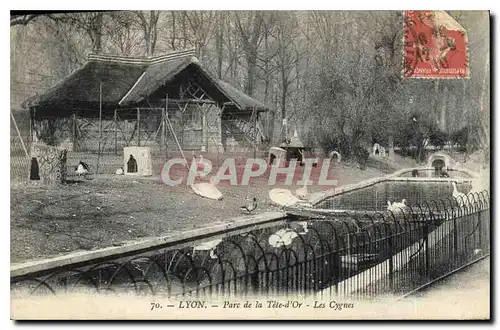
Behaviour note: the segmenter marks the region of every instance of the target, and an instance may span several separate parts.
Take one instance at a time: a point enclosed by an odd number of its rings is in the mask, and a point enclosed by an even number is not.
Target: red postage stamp
[[[404,12],[404,41],[403,45],[404,63],[403,78],[426,78],[430,79],[449,78],[469,78],[467,43],[467,36],[464,28],[448,14],[444,11],[435,11],[425,10],[419,11],[413,10]]]

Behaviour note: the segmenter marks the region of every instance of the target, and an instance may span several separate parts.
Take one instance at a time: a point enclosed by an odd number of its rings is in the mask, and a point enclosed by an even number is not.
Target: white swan
[[[452,182],[453,187],[453,191],[452,195],[453,197],[457,202],[459,206],[463,206],[468,200],[466,194],[462,193],[458,191],[456,182]]]
[[[387,210],[389,211],[396,212],[404,210],[406,210],[408,206],[406,204],[406,199],[402,199],[402,201],[400,202],[395,202],[391,204],[391,202],[389,201],[387,201],[388,205]]]

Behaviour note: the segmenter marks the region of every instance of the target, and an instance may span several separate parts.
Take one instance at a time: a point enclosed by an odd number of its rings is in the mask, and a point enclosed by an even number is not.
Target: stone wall
[[[66,178],[66,172],[67,150],[39,143],[32,143],[30,152],[31,160],[30,169],[28,175],[29,180],[38,181],[42,184],[47,185],[55,185],[63,183]]]

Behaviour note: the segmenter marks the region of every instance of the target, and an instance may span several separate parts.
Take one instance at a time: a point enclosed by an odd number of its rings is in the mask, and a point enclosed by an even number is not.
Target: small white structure
[[[388,156],[388,152],[387,152],[385,147],[380,145],[379,143],[374,143],[372,150],[372,154],[373,156],[380,157],[384,158]]]
[[[448,155],[443,153],[438,152],[429,156],[427,163],[427,167],[430,168],[450,168],[455,167],[455,163],[452,158]]]
[[[275,164],[279,166],[283,164],[283,162],[286,158],[287,153],[285,149],[277,147],[272,147],[269,149],[268,160],[268,164],[272,164],[271,165]]]
[[[148,147],[124,147],[124,174],[127,175],[152,176],[152,164],[150,148]]]
[[[341,162],[341,154],[338,152],[334,150],[329,153],[329,159],[332,160],[333,160],[339,163]]]

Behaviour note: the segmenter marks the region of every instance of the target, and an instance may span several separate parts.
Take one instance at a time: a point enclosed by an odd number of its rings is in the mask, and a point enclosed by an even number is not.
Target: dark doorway
[[[434,172],[436,177],[441,177],[442,171],[442,170],[445,166],[445,164],[444,160],[441,159],[437,159],[432,162],[432,167],[433,167],[435,171]]]
[[[36,158],[32,158],[31,161],[30,176],[30,180],[40,180],[39,171],[39,166],[38,162]]]
[[[138,169],[137,166],[137,162],[133,156],[131,154],[130,157],[127,163],[127,173],[137,173]]]
[[[276,158],[277,157],[273,154],[271,154],[270,157],[269,164],[272,165],[273,165]]]

